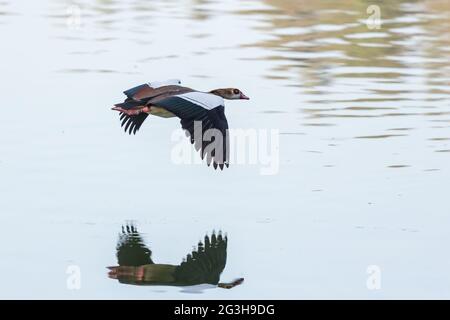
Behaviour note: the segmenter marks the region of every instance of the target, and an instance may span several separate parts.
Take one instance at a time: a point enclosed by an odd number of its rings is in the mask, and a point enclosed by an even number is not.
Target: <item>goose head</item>
[[[238,89],[236,88],[224,88],[220,89],[216,89],[209,92],[228,100],[235,100],[242,99],[249,100],[249,97],[247,96]]]

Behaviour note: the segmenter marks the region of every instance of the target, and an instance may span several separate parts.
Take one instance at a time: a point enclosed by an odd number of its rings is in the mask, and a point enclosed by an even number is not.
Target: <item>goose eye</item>
[[[235,94],[239,94],[239,90],[238,89],[234,89],[233,92]]]

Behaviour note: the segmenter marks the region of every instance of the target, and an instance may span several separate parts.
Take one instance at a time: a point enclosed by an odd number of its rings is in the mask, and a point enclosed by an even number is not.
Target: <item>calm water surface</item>
[[[445,0],[413,1],[385,1],[380,4],[382,23],[379,29],[371,29],[366,25],[368,1],[333,0],[329,1],[211,1],[207,0],[153,1],[0,1],[0,73],[3,108],[0,120],[0,212],[1,233],[0,298],[140,298],[144,299],[199,298],[450,298],[450,232],[450,204],[448,200],[450,149],[450,2]],[[264,176],[257,165],[235,165],[223,172],[215,172],[203,165],[174,165],[170,160],[172,131],[180,126],[176,119],[150,118],[136,137],[123,134],[117,115],[109,110],[111,104],[123,99],[121,91],[146,81],[180,78],[185,85],[203,90],[232,86],[240,88],[252,98],[249,102],[228,102],[227,115],[231,128],[280,129],[280,165],[278,175]],[[118,266],[116,250],[123,236],[121,227],[129,225],[139,229],[139,239],[131,241],[133,259],[124,264],[147,265],[149,257],[154,264],[179,265],[188,254],[202,251],[206,240],[221,231],[228,236],[213,277],[205,284],[161,282],[139,287],[109,278],[107,266]],[[368,267],[374,265],[381,270],[381,290],[367,290]],[[217,287],[217,282],[228,282],[245,277],[244,283],[229,290]],[[71,287],[74,269],[80,271],[80,289]],[[194,269],[188,276],[204,279],[206,271]]]

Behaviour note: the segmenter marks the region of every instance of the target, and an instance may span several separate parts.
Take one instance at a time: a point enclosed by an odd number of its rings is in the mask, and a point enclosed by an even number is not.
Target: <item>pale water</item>
[[[153,1],[1,1],[0,6],[0,69],[2,109],[0,120],[0,216],[1,230],[0,298],[137,298],[141,299],[266,298],[450,298],[450,204],[449,200],[450,156],[450,2],[445,0],[413,1],[384,1],[379,5],[381,20],[367,23],[371,14],[366,11],[373,1],[211,1],[207,0]],[[149,118],[136,136],[125,135],[111,106],[123,99],[122,91],[143,82],[179,78],[186,85],[203,91],[228,86],[240,88],[252,100],[227,103],[226,111],[230,128],[280,130],[279,169],[275,175],[262,175],[259,164],[235,165],[220,173],[204,165],[175,165],[171,159],[172,132],[180,126],[177,119]],[[209,285],[187,286],[131,286],[109,278],[106,267],[116,265],[116,244],[122,224],[136,224],[156,263],[178,264],[206,234],[221,230],[228,235],[227,259],[220,280],[225,283],[243,276],[245,283],[228,290]]]

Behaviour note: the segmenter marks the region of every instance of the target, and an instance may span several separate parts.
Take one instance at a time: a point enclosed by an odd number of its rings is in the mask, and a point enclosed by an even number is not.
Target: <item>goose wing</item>
[[[211,237],[205,236],[204,243],[200,242],[196,250],[187,255],[186,259],[177,267],[174,274],[177,284],[182,285],[192,285],[205,283],[217,285],[220,279],[220,276],[226,265],[227,251],[227,237],[223,236],[220,232],[217,236],[213,233]]]
[[[136,133],[140,128],[148,116],[148,114],[143,112],[137,115],[128,115],[122,112],[120,114],[121,127],[123,127],[125,132],[128,132],[131,136],[131,133],[136,134]]]
[[[196,150],[200,150],[202,159],[206,158],[208,166],[212,163],[215,169],[219,168],[222,169],[229,166],[229,142],[228,123],[225,114],[224,101],[221,97],[208,93],[194,91],[182,94],[172,96],[150,103],[153,105],[164,108],[174,114],[181,119],[181,126],[185,130]]]
[[[159,81],[151,82],[139,85],[129,89],[123,92],[129,99],[140,100],[144,98],[150,98],[159,92],[164,91],[164,87],[171,86],[181,86],[181,81],[177,79],[169,79],[171,80]]]
[[[124,102],[115,104],[115,108],[118,108],[126,110],[135,109],[139,109],[151,103],[168,97],[174,95],[193,91],[192,89],[180,86],[180,80],[174,79],[165,81],[146,83],[129,89],[123,92],[127,97]],[[120,117],[121,125],[126,132],[135,134],[140,128],[148,115],[147,113],[140,113],[136,115],[128,115],[120,111]]]

